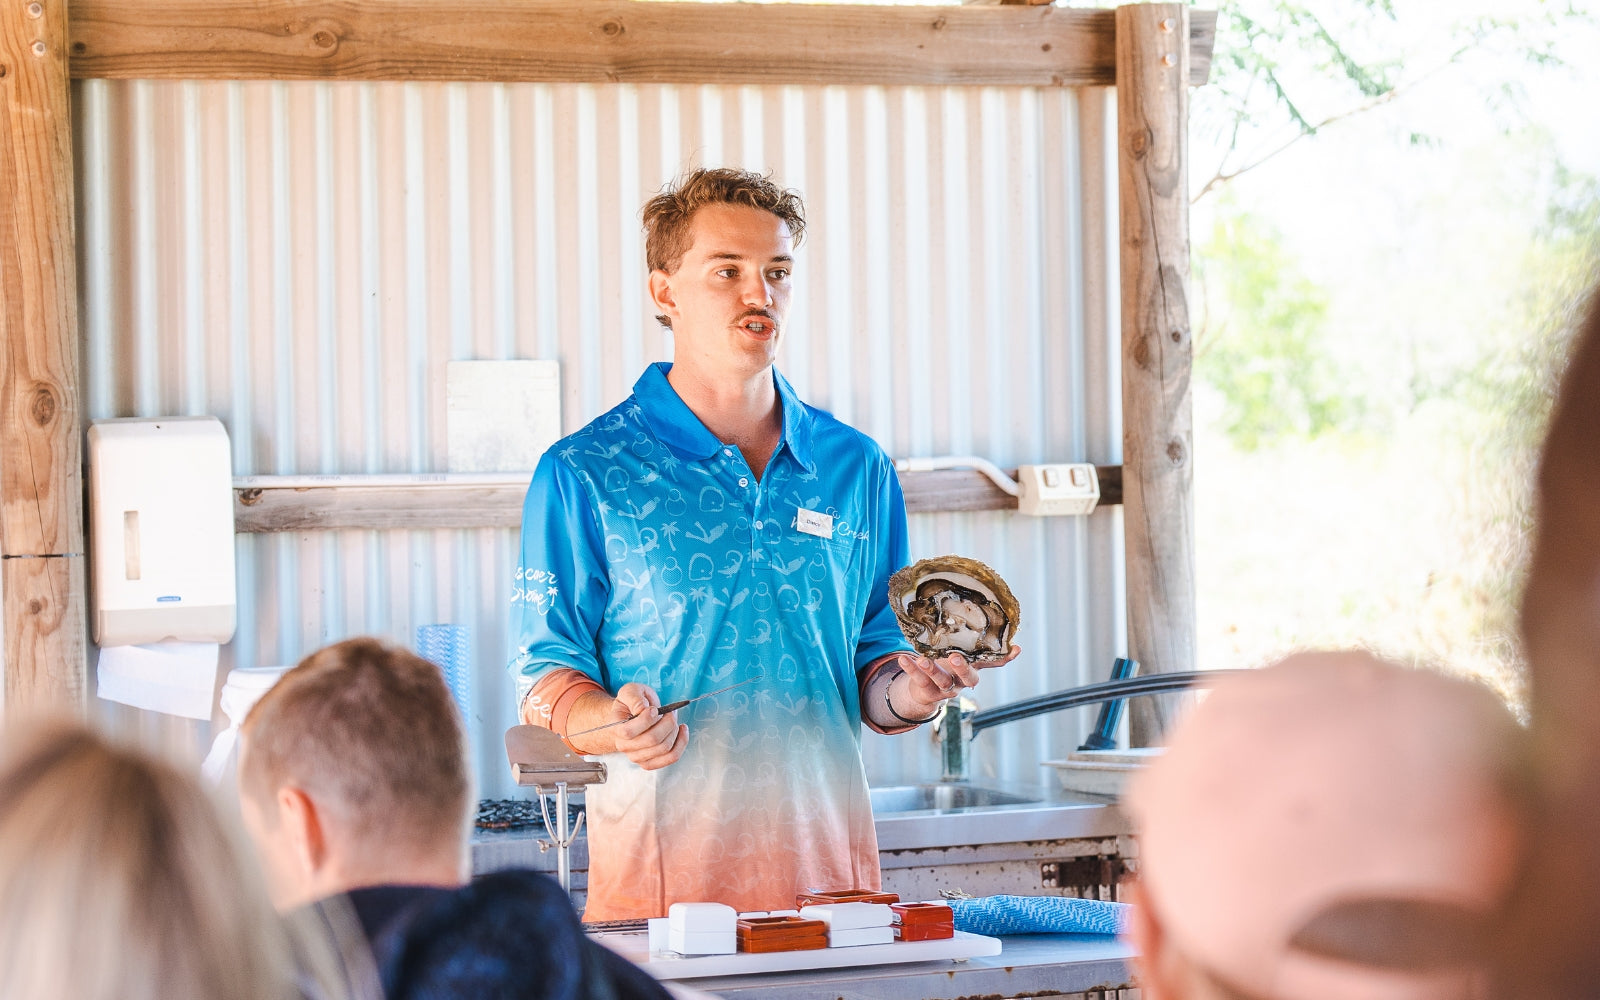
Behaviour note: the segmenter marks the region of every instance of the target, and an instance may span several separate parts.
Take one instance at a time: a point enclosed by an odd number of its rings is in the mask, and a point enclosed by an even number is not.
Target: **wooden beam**
[[[472,485],[433,484],[405,486],[321,486],[305,488],[235,489],[235,531],[246,533],[354,529],[385,530],[463,528],[519,528],[526,485]]]
[[[760,84],[1009,85],[1052,86],[1111,85],[1115,78],[1115,12],[1046,6],[965,7],[637,2],[630,0],[269,0],[72,0],[72,74],[77,78],[420,80]],[[1215,12],[1195,12],[1191,63],[1196,85],[1205,82],[1214,40]]]
[[[74,238],[74,187],[66,48],[68,33],[66,0],[15,0],[0,5],[0,180],[0,454],[0,606],[3,610],[5,709],[9,715],[48,705],[83,708],[86,649],[77,313]]]
[[[1187,299],[1189,269],[1187,151],[1189,9],[1180,3],[1127,5],[1116,9],[1119,192],[1126,573],[1129,655],[1140,661],[1144,674],[1195,670],[1196,614],[1192,475],[1191,332]],[[1182,695],[1135,699],[1130,708],[1131,743],[1136,746],[1159,743]]]
[[[400,485],[364,485],[353,483],[326,486],[266,487],[255,485],[235,490],[235,530],[244,533],[356,529],[381,530],[483,528],[519,528],[526,485],[511,484],[463,484],[439,483]],[[972,470],[946,470],[931,472],[899,473],[909,514],[1016,509],[1017,500],[1000,490],[985,475]],[[1121,503],[1121,467],[1100,465],[1097,469],[1102,491],[1101,507]]]

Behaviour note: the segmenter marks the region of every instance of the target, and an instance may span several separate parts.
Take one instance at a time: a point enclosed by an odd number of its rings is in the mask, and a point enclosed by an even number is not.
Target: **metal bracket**
[[[1040,863],[1040,885],[1045,888],[1062,888],[1086,890],[1116,886],[1130,871],[1125,859],[1113,856],[1091,856]]]

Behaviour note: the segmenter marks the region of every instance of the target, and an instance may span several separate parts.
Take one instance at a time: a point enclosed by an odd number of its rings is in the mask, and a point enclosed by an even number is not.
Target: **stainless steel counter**
[[[1039,786],[993,785],[943,785],[937,783],[873,789],[884,888],[908,898],[933,898],[943,889],[959,889],[974,895],[1001,893],[1095,895],[1112,899],[1099,890],[1105,880],[1086,871],[1081,859],[1125,859],[1134,853],[1128,822],[1112,803]],[[555,872],[556,853],[538,849],[544,833],[526,830],[506,833],[477,833],[472,840],[473,872],[478,874],[517,866]],[[581,836],[572,848],[572,887],[576,905],[583,906],[587,877],[587,840]],[[1077,882],[1063,876],[1070,871]]]
[[[1044,787],[988,784],[975,787],[981,792],[997,792],[1005,801],[980,800],[981,804],[954,804],[941,808],[875,810],[875,826],[880,852],[928,851],[1027,842],[1118,838],[1132,832],[1125,817],[1108,801]],[[470,839],[474,874],[515,867],[555,871],[555,851],[541,851],[538,842],[544,838],[543,829],[508,832],[478,832]],[[916,805],[907,790],[929,790],[950,789],[950,785],[926,784],[874,789],[874,797],[901,806]],[[571,851],[574,871],[587,869],[587,838],[580,836]]]
[[[1038,841],[1112,838],[1131,833],[1131,826],[1119,810],[1108,800],[1063,791],[1052,787],[987,783],[975,786],[978,792],[988,793],[969,805],[961,798],[948,807],[889,810],[875,807],[880,799],[893,803],[902,788],[938,791],[960,786],[932,783],[874,789],[876,832],[881,852]],[[936,798],[924,792],[924,799]]]

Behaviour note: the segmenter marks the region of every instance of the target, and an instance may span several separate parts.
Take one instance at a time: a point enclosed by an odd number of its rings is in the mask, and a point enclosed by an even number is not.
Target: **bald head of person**
[[[1401,668],[1357,652],[1296,655],[1274,666],[1223,680],[1175,730],[1166,753],[1131,784],[1126,801],[1139,837],[1140,872],[1129,929],[1144,995],[1151,1000],[1440,1000],[1483,995],[1483,927],[1510,891],[1524,834],[1510,779],[1521,730],[1498,698],[1477,685],[1425,671]]]

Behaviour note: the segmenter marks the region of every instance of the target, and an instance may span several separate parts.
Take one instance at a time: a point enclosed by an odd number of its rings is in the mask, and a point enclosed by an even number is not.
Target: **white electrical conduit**
[[[984,458],[973,456],[944,456],[940,457],[895,459],[895,468],[901,472],[923,472],[962,468],[971,468],[982,472],[1001,490],[1013,497],[1020,497],[1020,485],[996,465]]]

